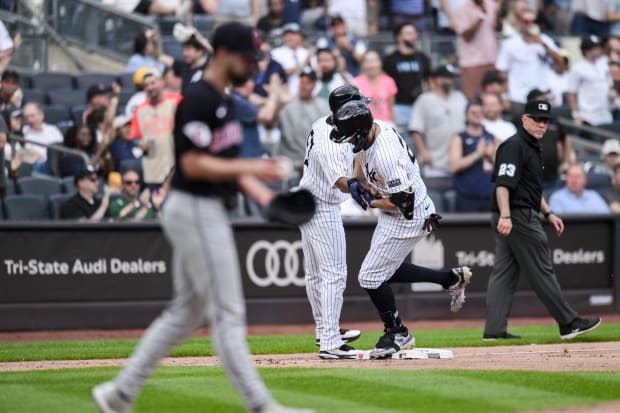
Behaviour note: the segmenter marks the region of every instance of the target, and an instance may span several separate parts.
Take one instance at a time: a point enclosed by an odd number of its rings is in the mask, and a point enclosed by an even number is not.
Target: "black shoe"
[[[577,317],[573,322],[566,326],[560,327],[560,331],[561,339],[565,340],[572,339],[582,334],[587,333],[591,331],[600,325],[601,321],[600,317],[596,316],[598,317],[586,318],[586,319]]]
[[[506,332],[503,333],[494,335],[495,334],[490,334],[484,333],[483,337],[483,341],[494,341],[498,339],[521,339],[522,337],[518,335],[516,335]]]

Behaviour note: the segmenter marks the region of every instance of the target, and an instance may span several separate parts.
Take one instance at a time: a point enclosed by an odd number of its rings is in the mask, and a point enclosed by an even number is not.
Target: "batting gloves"
[[[347,183],[351,196],[365,211],[369,205],[370,206],[371,201],[375,199],[373,195],[365,188],[361,184],[357,178],[352,178],[347,181]]]

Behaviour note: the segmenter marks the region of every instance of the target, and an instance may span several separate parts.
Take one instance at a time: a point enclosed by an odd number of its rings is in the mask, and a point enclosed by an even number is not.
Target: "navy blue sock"
[[[458,281],[459,277],[450,270],[442,270],[444,271],[435,270],[409,263],[403,263],[395,272],[393,276],[387,281],[390,283],[405,283],[430,282],[439,284],[446,288]]]
[[[394,295],[390,285],[386,282],[384,282],[376,289],[365,289],[374,305],[377,309],[386,329],[394,329],[402,326],[402,322],[400,318],[396,307]]]

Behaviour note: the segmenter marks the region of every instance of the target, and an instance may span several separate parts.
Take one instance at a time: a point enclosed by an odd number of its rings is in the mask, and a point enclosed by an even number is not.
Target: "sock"
[[[376,289],[365,289],[374,305],[377,309],[386,329],[397,329],[403,326],[400,318],[396,307],[394,295],[390,285],[386,282],[384,282]]]
[[[436,283],[442,285],[445,289],[457,282],[460,278],[450,270],[439,271],[423,267],[408,263],[402,263],[399,268],[395,271],[394,275],[387,281],[390,283],[405,283],[428,282]]]

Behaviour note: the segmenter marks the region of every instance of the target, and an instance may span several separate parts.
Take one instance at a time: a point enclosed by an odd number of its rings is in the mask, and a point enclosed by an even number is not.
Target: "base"
[[[390,359],[388,358],[397,359],[450,359],[454,358],[453,352],[451,350],[426,348],[413,348],[415,349],[402,350],[395,353],[382,359]],[[372,350],[359,350],[358,352],[357,359],[362,360],[367,360],[371,359],[370,354]]]

